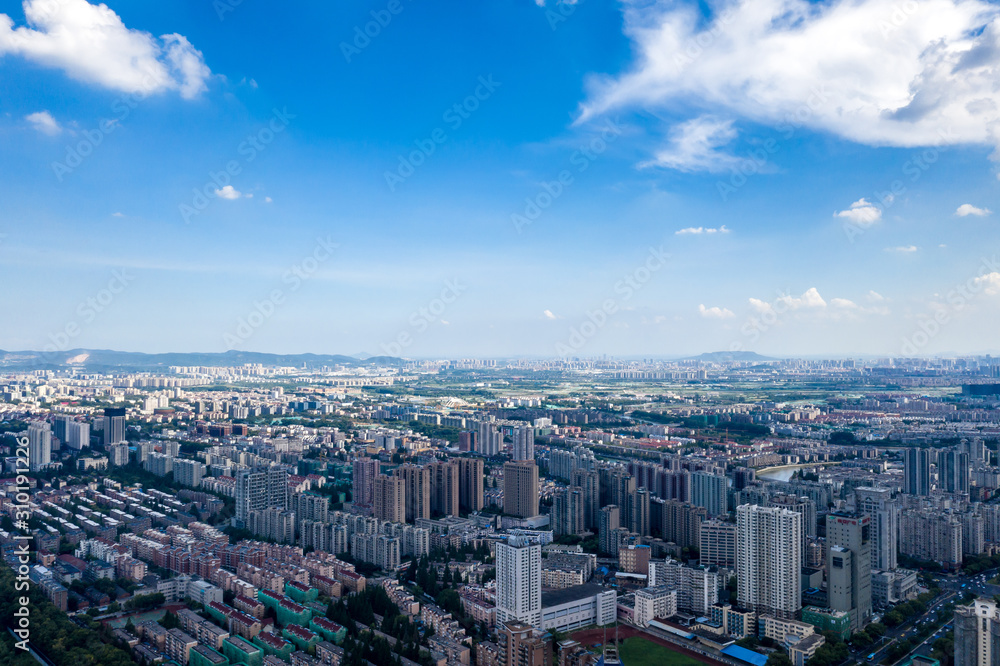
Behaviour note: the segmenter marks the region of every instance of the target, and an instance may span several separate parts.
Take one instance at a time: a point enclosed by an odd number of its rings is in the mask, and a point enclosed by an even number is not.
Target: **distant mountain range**
[[[704,353],[697,356],[688,358],[682,360],[694,360],[709,363],[757,362],[777,361],[781,359],[764,356],[750,351],[729,352],[719,351],[715,352]]]
[[[351,366],[398,365],[403,363],[402,359],[386,356],[374,356],[362,359],[344,355],[302,354],[277,354],[231,350],[221,353],[182,352],[153,354],[107,350],[74,349],[54,352],[24,351],[0,351],[0,367],[14,369],[55,369],[71,367],[81,367],[91,371],[164,370],[171,366],[235,366],[251,363],[312,368],[339,365]]]
[[[94,372],[149,371],[165,370],[171,366],[201,366],[216,367],[255,364],[314,368],[339,365],[354,367],[403,365],[404,359],[388,356],[368,356],[362,353],[353,356],[337,354],[278,354],[232,350],[220,353],[196,352],[178,352],[153,354],[76,348],[69,350],[52,352],[40,351],[0,351],[0,368],[13,369],[64,369],[70,367],[79,367]],[[780,360],[748,351],[736,352],[709,352],[682,360],[693,360],[710,363],[763,362]]]

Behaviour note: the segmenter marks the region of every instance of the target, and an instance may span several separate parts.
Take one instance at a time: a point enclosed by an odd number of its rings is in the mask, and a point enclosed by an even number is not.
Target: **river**
[[[756,471],[756,478],[765,479],[771,481],[789,482],[794,473],[800,469],[820,466],[820,464],[814,463],[808,464],[789,465],[766,468]]]

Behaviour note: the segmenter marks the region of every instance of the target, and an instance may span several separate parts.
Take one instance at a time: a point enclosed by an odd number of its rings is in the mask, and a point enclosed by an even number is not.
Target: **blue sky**
[[[405,356],[667,356],[743,348],[773,355],[926,355],[994,351],[1000,286],[996,146],[1000,131],[997,11],[989,4],[962,1],[815,3],[781,0],[714,4],[580,1],[420,2],[319,3],[295,10],[255,1],[90,4],[82,0],[0,1],[0,305],[6,315],[0,335],[3,350],[88,347],[144,351],[221,351],[231,348],[278,352],[395,353]]]

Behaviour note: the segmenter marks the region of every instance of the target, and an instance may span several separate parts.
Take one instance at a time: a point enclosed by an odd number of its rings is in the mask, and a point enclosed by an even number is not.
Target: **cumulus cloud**
[[[182,34],[166,34],[158,38],[145,32],[127,28],[118,15],[104,4],[94,5],[84,0],[24,0],[23,4],[27,25],[16,27],[10,16],[0,13],[0,55],[20,56],[38,65],[61,70],[74,79],[122,92],[151,94],[171,90],[179,91],[182,97],[190,99],[207,89],[206,80],[211,74],[201,55]]]
[[[703,144],[717,151],[721,142],[736,136],[732,121],[760,123],[787,133],[800,126],[866,145],[905,147],[972,144],[998,147],[1000,136],[1000,5],[982,0],[928,0],[904,4],[894,0],[835,0],[819,3],[808,0],[736,0],[712,4],[716,9],[706,21],[700,4],[625,0],[625,30],[637,55],[634,64],[622,76],[591,79],[588,98],[582,106],[580,122],[611,111],[637,109],[677,113],[678,109],[695,108],[716,118],[716,133],[703,133]]]
[[[724,224],[718,228],[692,227],[681,229],[675,232],[675,235],[679,235],[728,234],[730,231]]]
[[[794,297],[787,294],[779,296],[780,297],[776,300],[788,309],[811,308],[825,308],[827,304],[818,291],[817,288],[813,287],[804,292],[800,297]]]
[[[270,196],[266,196],[265,198],[265,202],[268,203],[272,203],[273,201],[273,200]]]
[[[848,209],[833,213],[835,217],[847,219],[856,225],[864,227],[870,226],[881,220],[882,215],[882,211],[880,207],[870,202],[866,198],[862,198],[850,205]]]
[[[831,298],[829,302],[822,297],[817,288],[813,287],[805,291],[799,297],[787,293],[781,294],[772,302],[754,298],[749,299],[750,308],[757,314],[774,317],[793,314],[797,318],[814,318],[831,319],[854,318],[869,314],[884,315],[890,312],[881,302],[888,300],[871,290],[865,298],[874,305],[863,306],[852,300],[840,297]]]
[[[914,253],[918,251],[918,247],[911,245],[906,246],[901,246],[889,247],[885,248],[886,252],[906,254]]]
[[[992,272],[987,274],[974,278],[973,282],[982,289],[986,295],[995,295],[1000,293],[1000,273],[996,272]]]
[[[701,316],[705,318],[709,318],[724,319],[734,317],[734,313],[727,308],[713,307],[706,308],[705,304],[699,304],[698,309]]]
[[[557,319],[557,316],[549,310],[547,309],[543,311],[543,315],[549,320],[553,320]]]
[[[45,110],[29,114],[25,118],[32,126],[33,128],[42,133],[51,136],[55,136],[62,132],[62,128],[49,111]]]
[[[882,295],[874,290],[870,290],[866,296],[867,300],[872,303],[879,303],[884,302],[889,299],[887,299]]]
[[[216,189],[214,192],[216,196],[223,199],[232,200],[239,199],[243,194],[231,185],[227,185],[220,189]]]
[[[964,204],[958,207],[954,215],[961,217],[965,217],[970,215],[977,216],[985,216],[991,213],[990,209],[983,208],[979,208],[970,204]]]

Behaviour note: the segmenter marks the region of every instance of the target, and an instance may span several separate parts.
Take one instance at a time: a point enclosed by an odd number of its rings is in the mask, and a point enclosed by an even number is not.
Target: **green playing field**
[[[620,657],[624,666],[703,666],[702,663],[688,656],[659,645],[644,638],[638,637],[633,637],[625,640],[620,647]]]

